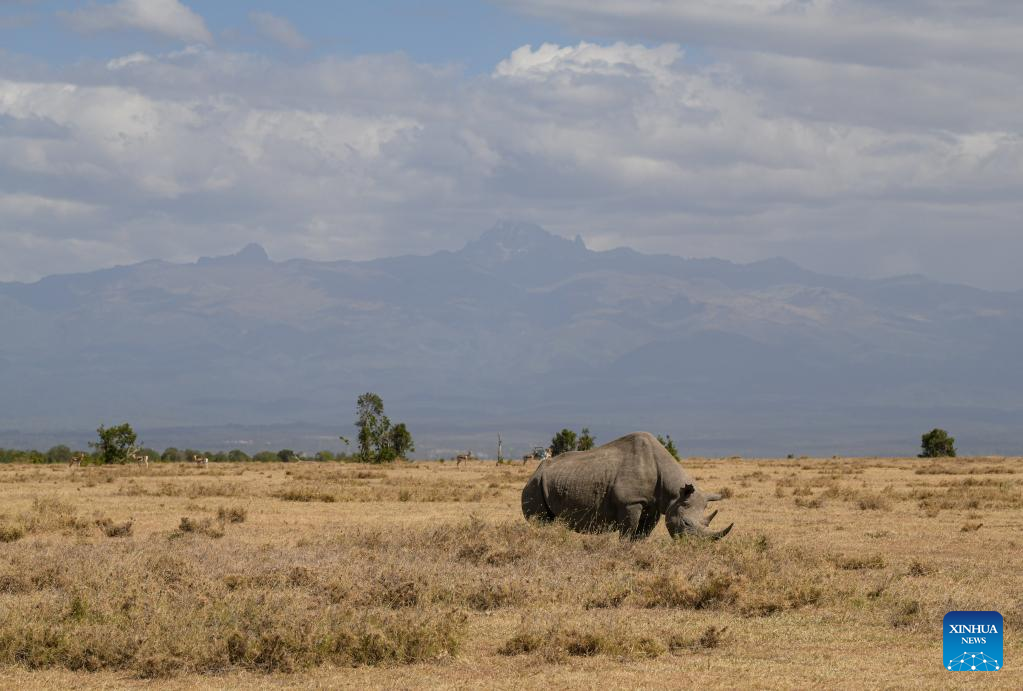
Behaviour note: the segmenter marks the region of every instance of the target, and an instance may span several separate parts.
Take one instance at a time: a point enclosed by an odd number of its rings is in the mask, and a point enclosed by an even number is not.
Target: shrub
[[[919,601],[905,601],[896,603],[889,615],[889,623],[896,628],[900,628],[912,626],[920,618],[921,608]]]
[[[647,635],[635,635],[625,624],[619,623],[608,627],[604,625],[590,629],[578,627],[567,627],[557,624],[542,632],[534,629],[522,629],[503,643],[498,652],[503,655],[515,655],[538,653],[547,660],[556,661],[567,657],[588,657],[602,654],[628,659],[645,659],[657,657],[666,651],[666,646],[659,641]]]
[[[0,525],[0,542],[4,543],[8,543],[16,541],[22,538],[25,533],[24,529],[20,526],[3,524],[5,525]]]
[[[230,507],[231,508],[221,507],[218,509],[217,518],[222,523],[241,523],[245,521],[247,517],[247,512],[246,508],[240,506]]]
[[[737,595],[733,586],[733,577],[726,573],[709,573],[701,578],[690,581],[684,580],[674,573],[666,572],[657,575],[645,581],[642,585],[641,599],[647,608],[663,607],[693,609],[704,609],[719,604],[727,604],[735,601]]]
[[[557,456],[564,453],[576,450],[577,444],[577,434],[573,431],[566,428],[560,431],[552,438],[551,445],[552,455]]]
[[[275,496],[286,501],[311,502],[315,501],[326,502],[336,502],[338,498],[333,494],[323,492],[310,488],[293,488],[278,492]]]
[[[179,525],[178,530],[174,536],[179,536],[188,533],[202,534],[214,538],[224,537],[223,524],[215,524],[211,518],[195,519],[188,517],[182,517]]]
[[[883,496],[875,494],[867,494],[860,497],[857,502],[857,505],[860,510],[890,510],[891,506],[889,501]]]
[[[688,638],[683,634],[675,634],[669,639],[668,647],[671,652],[676,653],[698,649],[713,649],[718,647],[722,644],[724,634],[728,631],[727,627],[723,627],[719,628],[711,624],[703,630],[696,638]]]
[[[96,525],[100,528],[107,537],[126,537],[132,534],[133,521],[129,520],[120,524],[115,523],[109,518],[100,518],[95,521]]]
[[[949,435],[947,431],[939,428],[936,428],[931,431],[923,435],[921,439],[922,453],[918,456],[923,458],[956,457],[955,439]]]
[[[835,559],[835,563],[840,569],[849,570],[883,569],[886,564],[883,556],[879,554],[864,556],[841,557]]]

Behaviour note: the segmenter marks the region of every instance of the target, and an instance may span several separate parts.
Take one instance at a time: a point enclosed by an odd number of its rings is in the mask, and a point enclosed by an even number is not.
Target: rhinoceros
[[[623,537],[638,539],[648,537],[663,514],[670,536],[693,535],[717,539],[728,535],[734,523],[718,532],[707,529],[717,510],[704,517],[707,502],[721,499],[720,495],[702,493],[674,458],[654,436],[645,432],[635,432],[592,450],[565,453],[542,462],[522,491],[522,508],[525,518],[546,522],[561,519],[578,532],[607,532],[618,530]]]

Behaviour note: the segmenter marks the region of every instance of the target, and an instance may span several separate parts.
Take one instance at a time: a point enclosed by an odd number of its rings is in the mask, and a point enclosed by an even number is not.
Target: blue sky
[[[504,217],[531,221],[600,249],[626,245],[645,251],[752,261],[780,255],[818,271],[872,277],[916,273],[995,289],[1023,290],[1016,259],[1023,251],[1023,47],[1023,7],[999,2],[840,0],[497,0],[490,2],[198,2],[186,0],[92,0],[82,3],[0,0],[0,282],[155,258],[186,262],[260,241],[274,257],[363,258],[457,248]]]
[[[369,53],[404,52],[417,61],[433,63],[457,63],[470,72],[487,72],[513,49],[525,44],[542,42],[573,43],[583,38],[553,22],[517,14],[499,5],[461,0],[422,1],[418,0],[379,0],[372,2],[242,2],[235,0],[193,2],[189,6],[204,19],[218,46],[229,49],[265,52],[283,59],[299,59],[294,51],[260,34],[249,19],[252,13],[264,12],[286,19],[309,42],[308,49],[301,51],[301,60],[314,55],[357,55]],[[51,64],[70,64],[85,58],[106,60],[128,52],[158,48],[169,50],[180,43],[175,39],[144,31],[87,33],[75,32],[60,15],[88,6],[86,2],[0,2],[0,27],[6,23],[18,28],[4,32],[4,50],[32,56]]]

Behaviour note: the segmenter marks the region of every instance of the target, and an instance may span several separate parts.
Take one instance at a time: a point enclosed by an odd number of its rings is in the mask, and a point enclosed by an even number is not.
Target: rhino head
[[[675,500],[670,503],[665,514],[665,521],[668,532],[674,538],[686,535],[717,539],[724,537],[731,531],[734,523],[719,531],[709,530],[708,526],[719,511],[716,510],[705,516],[707,502],[717,501],[722,498],[720,494],[706,494],[698,491],[692,483],[684,486]]]

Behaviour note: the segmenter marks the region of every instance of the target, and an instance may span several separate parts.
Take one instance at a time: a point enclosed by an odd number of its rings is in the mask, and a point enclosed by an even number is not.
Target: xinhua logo
[[[945,668],[952,671],[997,671],[1003,667],[1003,620],[1001,615],[994,611],[954,611],[946,614],[943,621],[943,660]]]

